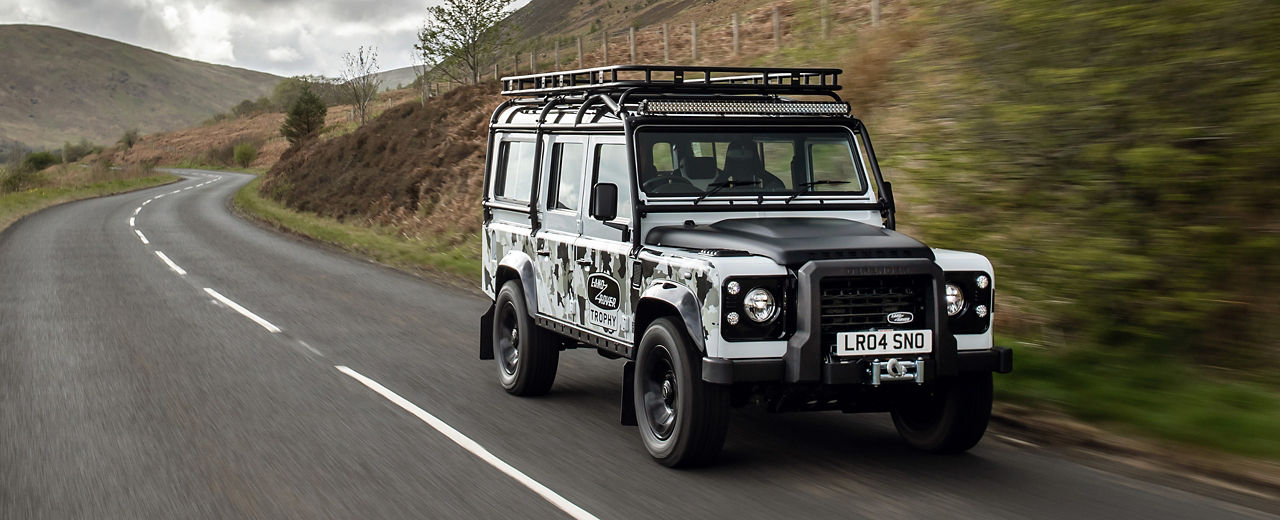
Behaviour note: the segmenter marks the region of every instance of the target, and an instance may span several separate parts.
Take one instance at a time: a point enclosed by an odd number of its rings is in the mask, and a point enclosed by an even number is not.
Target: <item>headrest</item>
[[[703,180],[715,178],[718,174],[716,166],[716,157],[684,157],[681,162],[681,172],[687,179]]]

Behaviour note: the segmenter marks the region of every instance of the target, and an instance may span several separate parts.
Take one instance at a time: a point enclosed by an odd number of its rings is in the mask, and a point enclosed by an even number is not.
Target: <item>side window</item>
[[[495,184],[494,196],[526,203],[530,200],[534,166],[535,142],[511,141],[501,143],[500,150],[500,158],[501,162],[498,180]]]
[[[630,184],[626,149],[625,145],[617,144],[601,144],[596,146],[594,170],[596,183],[612,183],[618,187],[618,211],[619,219],[629,219],[632,213]]]
[[[792,141],[763,141],[759,146],[765,169],[780,179],[788,190],[792,188],[793,180],[793,166],[796,144]]]
[[[551,178],[548,189],[547,208],[574,211],[579,208],[583,171],[583,163],[584,145],[577,143],[558,143],[553,146]]]
[[[665,172],[669,172],[675,170],[675,165],[673,159],[672,147],[671,143],[663,142],[654,142],[652,149],[652,165],[656,171]]]

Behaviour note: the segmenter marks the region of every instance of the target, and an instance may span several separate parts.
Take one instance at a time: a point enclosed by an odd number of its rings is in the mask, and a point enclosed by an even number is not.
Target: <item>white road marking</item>
[[[130,227],[134,227],[135,225],[135,217],[130,217],[129,220],[129,225]]]
[[[279,333],[283,330],[222,295],[211,288],[204,288],[204,291],[222,303],[253,321],[271,333]]]
[[[143,234],[140,230],[134,229],[135,232],[141,241],[144,245],[149,245],[149,241],[148,240]]]
[[[183,188],[183,192],[184,191],[192,189],[192,186],[187,186],[189,187]]]
[[[158,199],[163,197],[166,195],[164,194],[159,194],[154,197],[154,199]]]
[[[144,206],[150,203],[154,199],[148,199],[142,203],[142,206]]]
[[[995,434],[996,437],[1006,441],[1007,442],[1027,447],[1038,447],[1037,445],[1031,442],[1023,440],[1000,434]]]
[[[181,190],[175,190],[171,192],[169,193],[171,194],[176,194],[180,193]]]
[[[345,366],[334,366],[337,370],[353,378],[426,423],[458,445],[500,471],[517,481],[572,517],[581,520],[598,520],[595,516],[574,504],[495,456],[482,446],[434,416],[378,383]]]
[[[141,208],[142,207],[137,207],[133,213],[134,217],[135,216],[140,212]]]
[[[167,257],[164,253],[160,251],[156,251],[155,254],[161,259],[174,271],[179,275],[185,276],[188,273]]]

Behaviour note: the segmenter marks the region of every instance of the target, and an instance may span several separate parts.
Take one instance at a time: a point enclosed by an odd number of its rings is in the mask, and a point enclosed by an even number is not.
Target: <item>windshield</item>
[[[783,130],[742,128],[732,129],[640,129],[636,131],[637,161],[641,189],[649,196],[694,196],[705,197],[762,194],[792,195],[819,192],[848,195],[866,194],[864,169],[851,133],[844,128]]]

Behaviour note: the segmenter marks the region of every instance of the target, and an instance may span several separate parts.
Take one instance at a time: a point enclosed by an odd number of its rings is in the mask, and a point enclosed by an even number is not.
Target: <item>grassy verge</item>
[[[996,393],[999,400],[1039,407],[1051,407],[1110,430],[1248,456],[1280,460],[1280,392],[1266,384],[1246,381],[1229,371],[1193,366],[1188,363],[1155,355],[1139,357],[1130,354],[1099,352],[1093,349],[1056,353],[1034,348],[1016,348],[1015,372],[996,377]]]
[[[178,180],[177,176],[166,174],[159,174],[144,177],[112,180],[77,186],[40,187],[17,192],[0,195],[0,232],[5,229],[14,222],[27,215],[48,207],[67,202],[131,191],[164,184]]]
[[[342,222],[335,219],[293,210],[277,202],[262,197],[257,190],[261,179],[256,179],[238,191],[234,198],[234,204],[238,210],[281,229],[317,240],[372,259],[380,263],[413,271],[445,274],[467,280],[478,280],[480,276],[478,237],[469,237],[457,243],[428,240],[405,239],[395,228],[381,228]]]
[[[266,172],[268,168],[263,168],[259,167],[253,168],[229,167],[224,165],[210,164],[195,160],[187,159],[179,162],[157,167],[161,168],[188,169],[235,172],[260,175]]]

